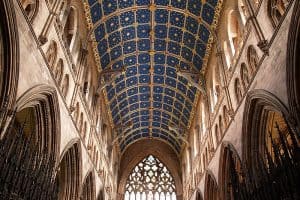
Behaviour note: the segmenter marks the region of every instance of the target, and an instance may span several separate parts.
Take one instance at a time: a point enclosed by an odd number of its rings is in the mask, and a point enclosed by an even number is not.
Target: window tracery
[[[165,165],[158,159],[152,155],[150,155],[145,158],[138,164],[134,168],[128,178],[126,183],[125,190],[125,200],[147,200],[145,199],[152,200],[176,200],[176,191],[175,182],[173,177]]]

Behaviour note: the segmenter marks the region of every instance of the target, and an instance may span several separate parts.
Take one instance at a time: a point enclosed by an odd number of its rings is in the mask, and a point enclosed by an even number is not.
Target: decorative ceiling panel
[[[175,124],[185,129],[189,128],[198,93],[196,88],[191,86],[186,79],[177,75],[177,68],[194,71],[200,73],[207,59],[211,37],[210,29],[216,26],[218,13],[221,6],[221,0],[104,0],[100,1],[94,0],[88,0],[88,7],[90,19],[94,28],[94,36],[97,46],[97,51],[100,71],[107,69],[115,70],[125,68],[126,72],[116,78],[114,82],[105,88],[105,92],[114,126],[122,124],[133,123],[132,127],[119,133],[118,141],[122,152],[130,144],[141,138],[158,138],[169,143],[179,154],[183,141],[184,131],[180,137],[168,129],[170,123]]]

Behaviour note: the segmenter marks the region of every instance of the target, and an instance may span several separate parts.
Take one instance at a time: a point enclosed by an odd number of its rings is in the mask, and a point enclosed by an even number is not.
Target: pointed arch
[[[101,189],[98,195],[97,200],[105,200],[105,194],[103,190],[104,189]]]
[[[46,57],[46,59],[50,68],[51,69],[55,68],[54,67],[55,62],[56,64],[57,54],[57,43],[53,40],[51,40],[49,44],[48,48],[45,55]]]
[[[202,194],[200,190],[197,190],[196,195],[196,200],[203,200]]]
[[[250,78],[248,68],[245,63],[242,63],[241,65],[240,74],[242,82],[243,87],[245,91],[246,91],[250,83]]]
[[[277,112],[281,114],[283,118],[289,126],[293,127],[289,122],[290,117],[289,112],[285,105],[273,94],[264,90],[257,89],[259,90],[254,90],[248,93],[245,104],[245,107],[243,119],[243,125],[242,129],[243,133],[243,157],[247,166],[252,166],[250,171],[255,173],[253,168],[257,163],[257,152],[263,148],[264,142],[262,139],[265,138],[265,128],[264,124],[266,123],[266,117],[269,111],[273,111]]]
[[[69,87],[69,76],[67,73],[64,77],[61,87],[61,91],[64,97],[65,98],[66,98],[68,93]]]
[[[224,126],[226,129],[230,121],[230,116],[229,118],[228,110],[226,105],[223,106],[223,112],[224,122]]]
[[[247,61],[252,74],[254,74],[254,73],[257,69],[259,65],[259,57],[256,50],[253,45],[250,45],[247,50]]]
[[[59,59],[59,60],[54,70],[53,69],[55,79],[56,79],[58,85],[60,86],[62,83],[64,71],[64,64],[62,59]]]
[[[80,199],[83,200],[95,200],[96,196],[96,189],[95,180],[95,176],[92,170],[90,171],[89,171],[84,179],[83,185],[82,188],[81,195]]]
[[[219,188],[220,198],[223,199],[238,200],[242,198],[242,191],[240,191],[238,186],[243,183],[245,179],[241,176],[244,175],[244,171],[241,160],[236,150],[232,144],[227,142],[222,142],[219,166],[220,173],[219,171]]]
[[[59,187],[59,199],[65,199],[63,200],[74,199],[79,199],[79,194],[80,188],[82,167],[81,160],[81,152],[80,141],[79,139],[75,139],[71,141],[70,141],[62,153],[61,159],[58,168],[59,170],[56,177]]]
[[[70,50],[72,52],[76,38],[77,31],[78,27],[78,14],[77,9],[73,6],[71,6],[69,11],[68,14],[65,26],[64,27],[64,38],[67,46]]]
[[[215,178],[212,172],[208,170],[206,172],[205,178],[204,199],[211,200],[219,200],[218,191],[219,191],[217,183]]]
[[[50,87],[46,85],[39,85],[30,89],[20,96],[16,102],[17,112],[21,112],[27,108],[31,108],[32,112],[35,117],[37,132],[36,138],[39,144],[39,148],[41,152],[45,151],[49,154],[54,153],[57,159],[59,154],[60,138],[60,119],[58,97],[55,88]],[[26,116],[22,116],[23,120],[26,120]]]
[[[287,66],[286,70],[287,78],[287,88],[289,107],[291,114],[293,118],[294,124],[296,124],[298,132],[300,132],[300,78],[299,80],[300,74],[300,57],[299,59],[300,51],[300,1],[295,1],[294,9],[292,14],[289,33],[288,37],[286,66]]]
[[[237,103],[238,103],[242,100],[243,94],[242,88],[240,82],[240,81],[237,77],[234,82],[234,90],[236,98]]]
[[[179,169],[180,164],[179,163],[179,159],[173,149],[169,145],[162,141],[156,140],[151,140],[143,139],[145,140],[140,140],[129,146],[126,150],[122,155],[120,165],[120,176],[118,190],[119,195],[125,195],[125,188],[127,179],[132,170],[142,159],[149,155],[153,155],[157,158],[167,166],[174,179],[176,188],[176,194],[179,200],[181,198],[183,193],[182,190],[181,169]]]
[[[232,56],[233,55],[235,55],[235,53],[239,45],[240,39],[241,39],[242,29],[240,22],[239,12],[236,10],[231,10],[228,14],[228,18],[227,29],[228,37],[231,49]]]
[[[18,31],[15,13],[15,9],[10,0],[4,0],[0,2],[0,15],[2,16],[0,22],[0,110],[1,108],[0,117],[0,136],[5,132],[7,127],[11,120],[12,112],[14,109],[18,84],[19,74],[19,42]]]
[[[158,199],[158,197],[163,197],[167,198],[168,195],[170,200],[176,200],[176,189],[175,182],[173,176],[168,169],[167,166],[154,156],[150,154],[141,160],[134,168],[129,175],[126,182],[125,189],[125,200],[133,199],[130,197],[134,196],[136,200],[142,199],[146,199],[150,198]],[[137,188],[142,188],[141,190]]]

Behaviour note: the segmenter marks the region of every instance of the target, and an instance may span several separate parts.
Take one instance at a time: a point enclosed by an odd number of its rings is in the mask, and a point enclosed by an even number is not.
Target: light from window
[[[152,155],[150,155],[145,158],[138,164],[134,168],[128,178],[126,183],[125,190],[125,200],[176,200],[176,191],[174,179],[169,171],[165,165]]]

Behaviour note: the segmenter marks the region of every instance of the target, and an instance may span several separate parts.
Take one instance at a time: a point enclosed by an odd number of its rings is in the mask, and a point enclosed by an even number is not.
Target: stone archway
[[[232,144],[223,141],[221,149],[221,154],[219,166],[219,187],[220,199],[224,199],[225,200],[229,199],[234,200],[242,199],[244,197],[243,195],[243,191],[241,191],[239,186],[243,184],[244,184],[245,179],[244,178],[244,168],[243,170],[242,162],[237,152]]]
[[[290,110],[293,118],[294,118],[293,123],[297,125],[298,133],[300,130],[300,75],[300,47],[300,2],[295,0],[293,15],[291,19],[289,34],[288,38],[287,51],[287,88],[289,103]]]
[[[204,199],[207,200],[219,200],[219,191],[218,186],[216,180],[211,171],[206,171],[205,180],[205,186]]]
[[[290,120],[289,112],[284,104],[274,95],[264,90],[254,90],[249,93],[246,100],[243,121],[243,139],[242,143],[243,149],[243,156],[244,166],[247,167],[248,185],[250,185],[251,190],[246,189],[248,195],[253,196],[258,199],[265,199],[269,198],[274,199],[280,198],[298,199],[300,195],[296,188],[299,188],[300,184],[299,180],[300,180],[299,168],[300,142],[299,137],[295,131]],[[263,191],[271,191],[267,194]]]
[[[79,139],[75,139],[71,141],[70,141],[63,152],[61,158],[61,160],[58,167],[58,173],[56,174],[56,178],[58,185],[59,190],[58,193],[59,199],[64,200],[75,199],[79,199],[80,190],[81,176],[82,169],[81,162],[81,150],[80,143]]]
[[[0,12],[1,16],[3,16],[0,22],[0,85],[0,129],[1,133],[5,132],[10,121],[14,110],[14,106],[16,98],[16,93],[18,84],[19,72],[19,43],[17,25],[14,8],[10,0],[4,0],[0,2]]]
[[[95,176],[93,172],[94,171],[89,171],[91,172],[88,172],[84,180],[83,185],[81,191],[81,193],[80,200],[95,200],[96,196],[95,189]]]
[[[119,173],[118,196],[119,200],[123,200],[125,192],[125,185],[128,177],[134,167],[144,158],[149,155],[152,155],[156,157],[167,166],[170,172],[173,176],[175,183],[176,189],[177,200],[182,200],[182,190],[181,171],[178,156],[170,146],[164,142],[157,140],[144,140],[140,140],[129,146],[126,151],[122,155]]]
[[[17,115],[25,109],[28,108],[32,108],[36,119],[36,130],[37,134],[36,139],[38,140],[40,152],[41,151],[47,152],[50,156],[50,153],[54,153],[56,161],[59,157],[60,141],[60,119],[58,97],[55,88],[50,87],[45,85],[38,85],[26,91],[23,95],[21,95],[18,99],[16,103],[16,113]],[[23,120],[27,120],[25,115]]]

